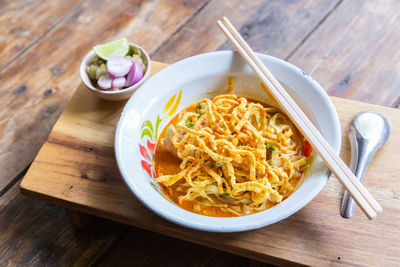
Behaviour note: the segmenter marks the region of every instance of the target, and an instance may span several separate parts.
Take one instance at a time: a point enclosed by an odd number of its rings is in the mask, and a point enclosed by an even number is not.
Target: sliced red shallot
[[[140,63],[135,61],[132,61],[133,64],[132,65],[128,73],[127,78],[126,85],[127,87],[131,86],[135,84],[141,80],[143,76],[143,71],[142,67]]]
[[[100,89],[106,90],[112,88],[112,85],[113,79],[110,75],[106,74],[100,76],[99,81],[98,79],[97,83]]]
[[[122,77],[126,75],[130,70],[132,65],[132,61],[128,59],[121,56],[113,56],[115,57],[111,57],[108,59],[106,64],[108,73],[113,77]]]
[[[125,86],[126,82],[126,78],[124,77],[117,77],[113,79],[112,83],[112,87],[115,88],[121,88]]]

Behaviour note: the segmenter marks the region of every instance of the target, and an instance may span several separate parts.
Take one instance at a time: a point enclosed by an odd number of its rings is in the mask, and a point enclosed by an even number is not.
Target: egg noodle
[[[178,202],[191,201],[195,204],[193,211],[207,216],[207,212],[201,212],[203,207],[217,207],[230,216],[239,216],[259,212],[280,202],[292,193],[301,177],[309,166],[310,160],[302,154],[302,139],[286,116],[276,108],[263,106],[232,94],[218,95],[211,100],[206,98],[194,103],[179,113],[177,123],[169,126],[176,129],[167,129],[166,137],[163,141],[166,146],[169,141],[181,160],[180,172],[172,175],[161,175],[155,180],[166,188],[174,186],[179,193]]]

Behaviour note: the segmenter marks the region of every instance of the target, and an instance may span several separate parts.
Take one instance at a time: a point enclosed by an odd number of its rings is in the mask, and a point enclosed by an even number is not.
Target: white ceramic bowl
[[[198,55],[182,60],[164,69],[152,77],[133,95],[124,108],[117,127],[115,137],[115,150],[117,162],[123,178],[128,186],[140,201],[153,211],[168,220],[187,227],[206,231],[221,232],[230,232],[243,231],[262,227],[279,221],[295,213],[309,203],[321,190],[327,182],[330,172],[318,156],[315,160],[315,165],[311,174],[291,196],[277,205],[265,211],[241,217],[221,218],[199,215],[185,210],[172,203],[164,196],[154,180],[153,159],[153,154],[155,143],[162,129],[175,114],[193,102],[200,99],[225,92],[228,76],[235,76],[235,94],[261,100],[270,104],[271,101],[261,87],[258,79],[239,55],[230,51],[222,51]],[[305,73],[296,67],[282,60],[269,56],[258,54],[261,59],[271,71],[284,85],[290,94],[303,109],[335,151],[340,152],[341,134],[339,121],[334,106],[325,92],[318,83]],[[170,101],[172,105],[165,105]]]
[[[93,49],[85,56],[81,63],[80,68],[80,76],[82,81],[90,91],[94,93],[97,96],[102,99],[108,100],[115,101],[123,100],[129,98],[136,90],[140,86],[141,86],[148,77],[150,73],[151,67],[151,63],[150,58],[147,52],[142,48],[136,44],[130,43],[131,46],[134,46],[140,49],[142,53],[142,59],[144,64],[146,65],[146,69],[142,79],[137,83],[132,86],[119,90],[113,91],[105,90],[101,90],[95,87],[92,83],[86,71],[87,66],[88,66],[92,59],[96,54]]]

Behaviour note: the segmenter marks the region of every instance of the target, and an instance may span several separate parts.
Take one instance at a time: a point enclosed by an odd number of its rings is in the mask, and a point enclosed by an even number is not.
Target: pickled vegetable
[[[89,78],[96,87],[103,90],[119,90],[133,85],[140,81],[143,77],[147,67],[143,59],[142,51],[138,47],[130,46],[125,55],[121,54],[125,48],[118,51],[118,56],[112,56],[111,50],[106,53],[100,53],[101,55],[96,54],[89,62],[89,65],[85,68]],[[96,46],[95,52],[100,51],[101,46]],[[116,49],[119,47],[113,47]]]

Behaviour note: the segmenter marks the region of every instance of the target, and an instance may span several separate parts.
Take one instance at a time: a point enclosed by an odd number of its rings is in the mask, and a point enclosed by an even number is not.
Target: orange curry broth
[[[176,174],[181,171],[180,166],[182,160],[177,157],[164,148],[161,139],[165,138],[165,134],[166,130],[171,124],[176,125],[178,121],[179,112],[164,128],[157,141],[155,152],[155,159],[154,164],[157,177],[161,175],[171,175]],[[237,215],[231,212],[222,210],[218,207],[206,206],[199,204],[200,210],[198,211],[194,209],[194,201],[190,200],[183,200],[181,205],[178,200],[179,196],[186,195],[176,189],[186,181],[182,179],[171,186],[167,187],[160,183],[158,183],[165,195],[180,207],[188,211],[199,214],[215,217],[237,217]],[[302,176],[292,185],[296,188],[301,179]],[[262,104],[264,106],[268,106],[256,100],[246,99],[249,101]],[[193,111],[195,108],[187,108],[181,111]],[[293,126],[296,135],[301,136],[297,129]],[[302,143],[301,153],[303,153],[304,141]],[[277,204],[271,204],[267,209]],[[282,199],[282,201],[287,198],[287,197]]]

